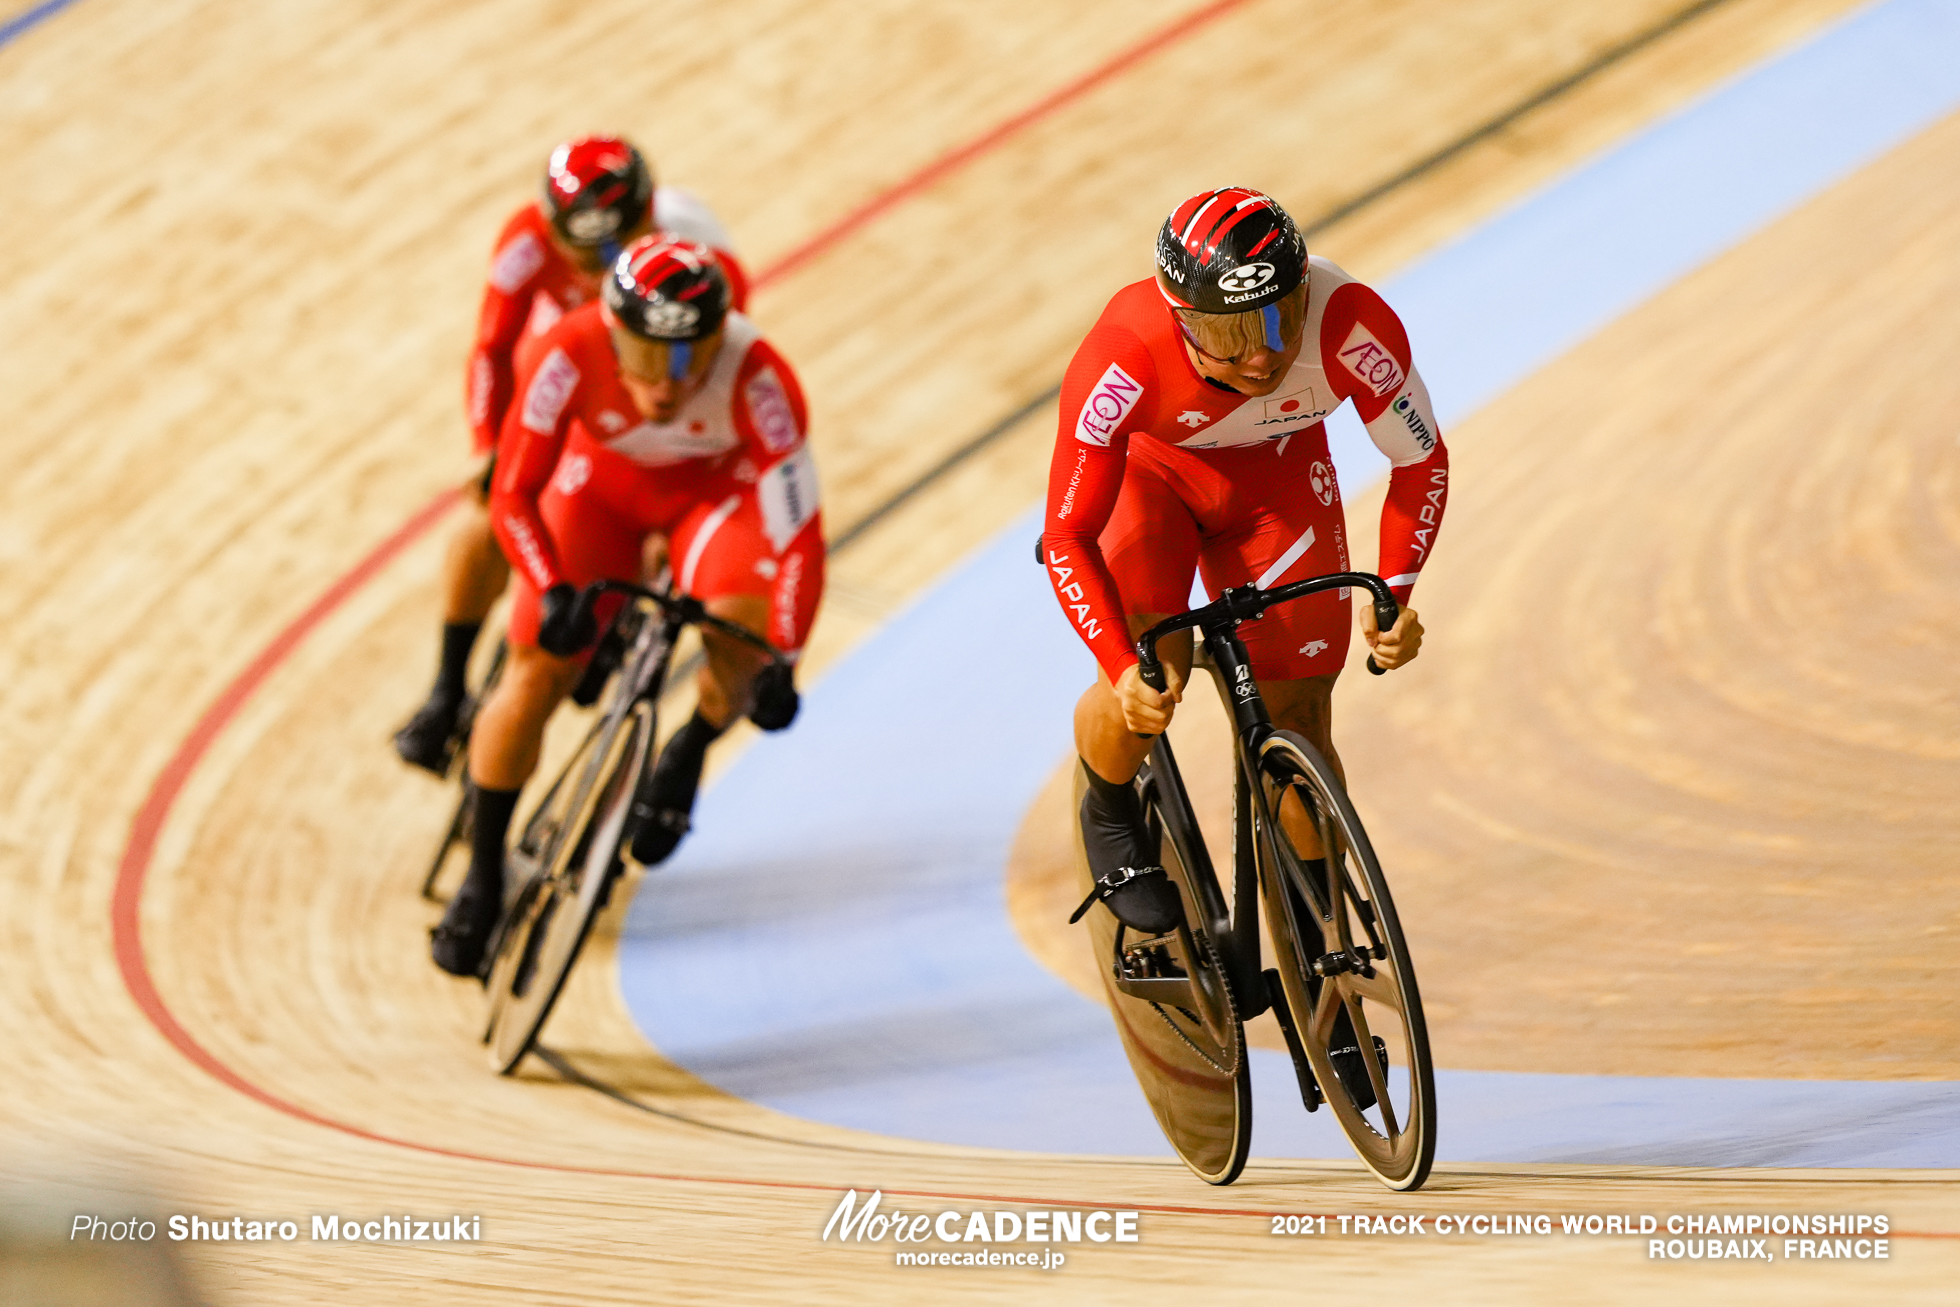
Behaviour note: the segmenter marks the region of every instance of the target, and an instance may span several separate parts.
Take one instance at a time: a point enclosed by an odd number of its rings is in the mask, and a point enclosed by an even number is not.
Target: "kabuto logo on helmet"
[[[1264,285],[1276,276],[1276,269],[1271,263],[1257,262],[1242,265],[1225,272],[1218,277],[1217,284],[1221,289],[1230,292],[1242,292],[1252,290]]]
[[[666,338],[686,338],[700,321],[701,313],[692,305],[664,299],[646,301],[641,317],[644,335]]]

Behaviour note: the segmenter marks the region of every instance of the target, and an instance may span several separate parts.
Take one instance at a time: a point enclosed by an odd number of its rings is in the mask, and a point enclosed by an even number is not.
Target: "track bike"
[[[624,869],[622,852],[635,791],[652,763],[658,707],[679,635],[689,625],[710,629],[754,647],[767,657],[754,683],[757,703],[774,705],[778,721],[794,714],[792,663],[762,637],[707,612],[700,600],[669,590],[607,580],[587,587],[578,596],[578,626],[605,592],[629,597],[599,642],[618,649],[617,669],[603,689],[600,710],[584,737],[525,822],[506,859],[507,884],[516,886],[493,940],[488,974],[489,1018],[484,1037],[494,1069],[509,1075],[532,1049],[601,910]]]
[[[468,781],[467,754],[476,714],[497,686],[509,658],[508,635],[500,637],[480,683],[465,699],[451,742],[451,767],[458,758],[465,760],[457,775],[457,795],[450,819],[430,861],[421,888],[421,897],[433,901],[444,901],[436,889],[456,853],[461,852],[467,858],[473,834],[474,790]],[[588,708],[595,704],[622,652],[614,632],[608,631],[569,697],[577,707]],[[655,586],[663,586],[665,573]]]
[[[1241,1174],[1250,1146],[1253,1097],[1243,1022],[1270,1009],[1285,1037],[1306,1111],[1328,1107],[1369,1170],[1392,1190],[1414,1190],[1426,1180],[1435,1155],[1436,1105],[1430,1050],[1414,971],[1386,880],[1338,774],[1308,740],[1273,725],[1235,627],[1282,603],[1331,589],[1368,589],[1381,630],[1391,629],[1399,611],[1387,585],[1378,576],[1348,571],[1262,590],[1254,586],[1227,589],[1211,604],[1165,619],[1136,640],[1143,681],[1162,692],[1166,683],[1156,643],[1173,632],[1195,627],[1203,636],[1202,657],[1193,661],[1213,676],[1235,728],[1235,772],[1229,894],[1213,864],[1167,738],[1158,735],[1135,781],[1150,831],[1182,896],[1186,920],[1169,934],[1145,938],[1105,911],[1088,914],[1120,1040],[1155,1116],[1182,1161],[1210,1184],[1229,1184]],[[1264,915],[1274,965],[1263,969],[1258,920]],[[1316,839],[1324,856],[1302,856]]]

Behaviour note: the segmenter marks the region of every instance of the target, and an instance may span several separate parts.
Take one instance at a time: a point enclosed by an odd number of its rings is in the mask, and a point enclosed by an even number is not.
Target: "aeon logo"
[[[1228,292],[1244,292],[1260,287],[1273,279],[1276,274],[1276,266],[1265,262],[1256,262],[1239,266],[1220,275],[1216,285]]]

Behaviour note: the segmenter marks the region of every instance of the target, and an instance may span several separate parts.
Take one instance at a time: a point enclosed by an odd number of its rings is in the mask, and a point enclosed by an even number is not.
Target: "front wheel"
[[[620,867],[620,852],[632,796],[653,737],[652,707],[642,701],[615,723],[602,720],[545,798],[511,855],[512,871],[529,872],[500,929],[495,957],[486,986],[492,1003],[487,1039],[492,1066],[502,1075],[513,1071],[533,1046],[560,993]]]
[[[1433,1162],[1436,1140],[1436,1099],[1430,1050],[1415,974],[1388,887],[1372,847],[1340,780],[1321,754],[1299,735],[1281,731],[1266,739],[1257,758],[1259,781],[1254,798],[1255,846],[1262,894],[1284,995],[1315,1079],[1350,1142],[1376,1177],[1393,1190],[1410,1191],[1424,1184]],[[1297,851],[1312,832],[1329,856],[1309,861]]]

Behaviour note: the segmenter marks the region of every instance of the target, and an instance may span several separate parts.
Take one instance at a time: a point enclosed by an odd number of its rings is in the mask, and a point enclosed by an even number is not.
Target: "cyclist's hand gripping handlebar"
[[[794,684],[794,662],[760,635],[708,612],[702,602],[689,595],[660,592],[634,583],[604,580],[590,583],[578,593],[570,621],[576,628],[592,622],[597,602],[607,591],[649,599],[685,622],[712,629],[756,648],[769,659],[757,672],[753,688],[754,704],[749,715],[756,725],[767,732],[784,729],[796,718],[801,702]]]
[[[1399,617],[1399,607],[1384,582],[1379,590],[1369,586],[1379,632],[1385,634],[1392,629]],[[1366,667],[1370,674],[1378,676],[1384,674],[1386,670],[1377,663],[1371,653],[1366,661]]]

